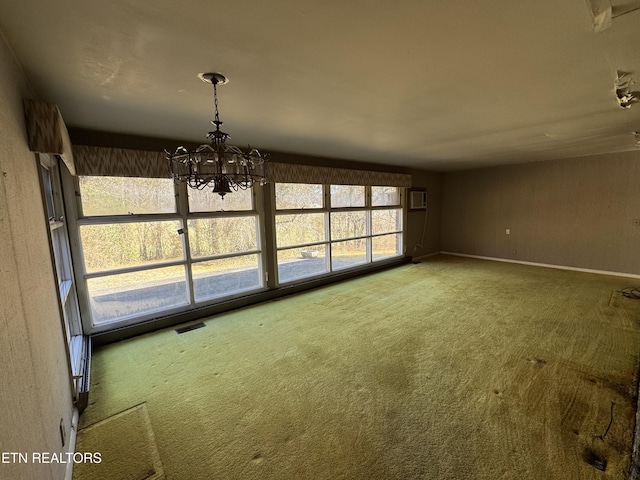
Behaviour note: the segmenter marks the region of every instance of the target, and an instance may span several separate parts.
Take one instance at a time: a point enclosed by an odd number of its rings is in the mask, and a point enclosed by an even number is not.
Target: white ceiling
[[[233,144],[275,150],[442,171],[637,149],[633,131],[640,131],[640,103],[626,110],[619,107],[614,90],[616,70],[630,72],[637,83],[631,89],[640,91],[640,10],[613,19],[611,28],[595,34],[586,0],[447,0],[410,0],[394,2],[378,0],[272,0],[268,1],[174,0],[0,0],[0,26],[39,95],[58,105],[68,126],[204,143],[213,113],[211,87],[197,79],[198,72],[220,71],[231,80],[219,89],[220,115]],[[636,6],[639,0],[616,0],[613,13]]]

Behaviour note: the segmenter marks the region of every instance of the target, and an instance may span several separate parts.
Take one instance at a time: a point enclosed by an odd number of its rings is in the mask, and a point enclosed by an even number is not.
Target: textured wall
[[[640,219],[640,151],[588,157],[446,173],[443,177],[441,248],[444,251],[635,274],[640,274],[640,256],[637,252],[640,241],[640,226],[634,226],[633,219]],[[504,232],[508,227],[512,231],[509,236]]]
[[[0,34],[0,159],[0,452],[36,452],[59,452],[67,450],[62,448],[59,431],[59,424],[62,417],[68,434],[72,409],[72,401],[61,322],[59,316],[40,189],[36,159],[27,146],[22,100],[27,91],[24,77],[7,44]],[[0,463],[0,479],[59,479],[64,477],[65,464],[12,464]]]
[[[440,251],[440,235],[441,187],[442,174],[423,171],[412,171],[413,183],[413,188],[420,189],[424,188],[427,192],[427,201],[428,209],[426,212],[423,210],[408,210],[407,217],[407,226],[406,233],[407,237],[406,246],[407,247],[406,254],[416,257]]]

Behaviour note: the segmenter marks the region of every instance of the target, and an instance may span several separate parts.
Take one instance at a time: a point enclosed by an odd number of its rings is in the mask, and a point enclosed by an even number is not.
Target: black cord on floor
[[[632,299],[640,300],[640,288],[638,287],[626,287],[621,290],[621,294],[625,297]]]
[[[614,408],[615,403],[612,401],[611,402],[610,421],[604,433],[600,438],[603,442],[610,429],[613,422],[613,418]]]

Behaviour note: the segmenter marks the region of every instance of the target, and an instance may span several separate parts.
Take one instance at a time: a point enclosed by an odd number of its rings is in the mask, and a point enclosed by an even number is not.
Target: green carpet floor
[[[141,404],[109,417],[83,429],[78,432],[77,444],[82,446],[83,450],[89,452],[100,452],[106,461],[98,463],[78,463],[74,468],[75,477],[87,480],[103,480],[108,479],[131,480],[164,480],[164,475],[145,404]]]
[[[618,291],[640,280],[437,255],[424,261],[206,319],[206,327],[179,335],[172,328],[99,348],[94,352],[89,406],[82,416],[80,429],[145,402],[166,479],[404,479],[620,479],[628,477],[634,422],[640,349],[640,301],[624,298]]]

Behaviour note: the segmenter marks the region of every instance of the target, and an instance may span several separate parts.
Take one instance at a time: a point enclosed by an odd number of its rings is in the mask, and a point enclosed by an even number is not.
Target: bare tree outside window
[[[175,195],[172,179],[154,178],[120,177],[80,176],[79,181],[83,215],[90,216],[164,213],[176,213]]]
[[[235,191],[222,197],[218,194],[213,192],[211,188],[206,188],[201,190],[193,189],[188,189],[189,207],[189,212],[215,212],[248,211],[253,210],[253,193],[251,189]]]
[[[316,184],[276,183],[275,187],[276,197],[276,210],[293,209],[302,209],[323,208],[323,194],[322,185]]]
[[[330,189],[331,201],[331,208],[354,207],[365,207],[365,187],[356,185],[331,185]]]

